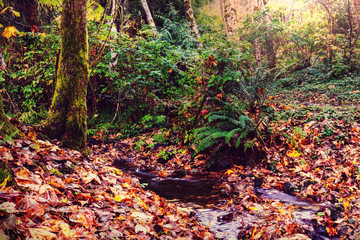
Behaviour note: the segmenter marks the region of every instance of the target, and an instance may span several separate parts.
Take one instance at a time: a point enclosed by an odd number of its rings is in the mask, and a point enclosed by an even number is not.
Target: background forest
[[[200,142],[198,153],[220,142],[237,148],[241,145],[252,146],[250,140],[264,130],[267,118],[261,115],[267,110],[263,102],[269,91],[300,85],[313,81],[329,82],[333,79],[345,78],[358,73],[360,20],[356,1],[303,1],[285,2],[271,1],[267,4],[247,2],[242,5],[236,1],[194,1],[193,5],[200,34],[194,32],[186,17],[183,1],[148,1],[156,29],[147,25],[143,4],[138,1],[90,1],[88,5],[90,56],[90,81],[87,98],[89,122],[88,131],[89,137],[98,135],[115,138],[122,138],[139,134],[155,127],[172,131],[177,141]],[[55,70],[59,53],[59,25],[61,5],[58,1],[28,1],[2,1],[1,21],[3,29],[1,42],[4,67],[0,74],[0,83],[4,91],[3,95],[6,111],[21,122],[28,124],[37,124],[46,118],[54,91],[56,78]]]
[[[20,186],[25,186],[16,179],[27,174],[17,168],[29,165],[32,172],[35,167],[28,153],[16,155],[18,146],[38,155],[40,159],[65,161],[66,155],[80,163],[78,167],[70,167],[63,163],[46,169],[43,165],[40,174],[56,176],[49,185],[62,189],[56,181],[70,181],[61,174],[74,174],[75,169],[80,169],[79,178],[93,189],[107,176],[108,172],[114,173],[126,191],[122,192],[111,187],[106,191],[112,193],[111,201],[107,195],[100,201],[109,201],[113,212],[120,203],[132,204],[157,216],[164,216],[163,210],[148,210],[151,202],[164,201],[142,192],[137,196],[130,190],[143,187],[112,169],[103,169],[102,162],[107,157],[115,165],[127,156],[139,170],[154,171],[156,177],[193,177],[208,171],[222,172],[213,182],[221,182],[220,198],[225,201],[219,208],[228,210],[227,214],[216,219],[222,223],[244,216],[243,227],[235,231],[238,239],[300,239],[332,239],[358,237],[360,233],[360,204],[358,200],[360,179],[359,147],[360,51],[360,0],[276,0],[262,1],[240,0],[91,0],[87,1],[87,15],[89,50],[89,83],[87,87],[87,142],[90,150],[83,156],[50,145],[62,145],[56,140],[51,142],[41,129],[48,116],[57,80],[61,43],[61,1],[41,0],[0,0],[0,86],[5,112],[29,141],[44,140],[39,146],[25,141],[10,145],[18,132],[1,138],[0,157],[8,158],[11,170],[0,170],[0,190],[5,189],[10,172]],[[148,225],[137,222],[136,217],[127,217],[132,220],[121,227],[125,237],[148,236],[143,239],[159,239],[172,234],[176,238],[198,223],[181,209],[173,215],[187,219],[181,231],[174,233],[165,221],[178,224],[178,218],[156,219],[156,226],[151,225],[152,219],[141,216]],[[73,201],[72,205],[89,206],[100,200],[88,196],[86,191],[75,189],[67,198]],[[284,205],[282,201],[274,203],[262,187],[291,195],[299,205]],[[210,224],[188,232],[195,239],[215,239],[208,229]],[[292,214],[294,209],[303,208],[305,200],[311,216],[295,218]],[[95,211],[93,223],[104,218],[122,222],[121,214],[116,220]],[[161,206],[167,211],[173,207],[161,202]],[[92,169],[94,174],[86,175],[87,169]],[[15,229],[10,236],[19,236]],[[92,233],[97,240],[101,234]],[[8,216],[0,211],[0,217]]]

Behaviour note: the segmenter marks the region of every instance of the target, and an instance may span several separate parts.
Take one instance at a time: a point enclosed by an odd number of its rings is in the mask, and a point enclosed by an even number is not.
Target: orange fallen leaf
[[[165,170],[160,171],[157,175],[157,176],[165,178],[169,175],[168,174]]]
[[[331,226],[328,226],[326,229],[328,234],[330,235],[328,236],[332,236],[336,235],[336,229]]]
[[[33,141],[35,140],[37,136],[35,132],[29,131],[27,135],[28,140]]]
[[[297,150],[294,149],[289,153],[286,155],[293,158],[296,158],[300,156],[301,156],[301,152],[300,154]]]
[[[20,32],[15,28],[17,27],[11,26],[8,27],[7,26],[2,34],[2,36],[8,39],[13,36],[15,36]]]

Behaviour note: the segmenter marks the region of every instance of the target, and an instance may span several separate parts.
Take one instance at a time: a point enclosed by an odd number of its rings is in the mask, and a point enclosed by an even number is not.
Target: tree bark
[[[233,35],[235,35],[234,34],[238,28],[238,15],[236,10],[236,6],[234,6],[234,1],[230,0],[221,0],[221,11],[224,24],[226,32],[228,36],[229,37]]]
[[[271,69],[275,68],[276,64],[276,53],[274,43],[274,41],[272,37],[269,32],[267,32],[265,41],[266,51],[268,63],[269,68]]]
[[[154,34],[157,35],[157,30],[151,13],[150,9],[148,5],[147,0],[141,0],[142,5],[145,12],[145,13],[147,20],[148,24],[152,27]]]
[[[29,25],[34,26],[32,25],[40,26],[39,11],[39,5],[38,0],[28,0],[24,1],[21,1],[22,6],[24,15],[26,21]]]
[[[253,45],[254,53],[258,68],[259,67],[261,66],[262,58],[261,49],[261,45],[258,40],[257,38],[253,43]]]
[[[203,48],[203,47],[200,41],[200,34],[197,26],[196,19],[195,20],[193,9],[191,4],[191,0],[184,0],[184,6],[186,17],[190,25],[190,29],[194,35],[198,42],[200,47]]]
[[[62,40],[60,53],[59,64],[57,71],[57,79],[55,91],[48,117],[45,123],[45,130],[49,137],[63,140],[64,146],[83,151],[86,149],[86,127],[87,110],[86,101],[87,87],[89,79],[88,52],[87,14],[86,7],[87,0],[63,0],[62,8],[61,39]]]

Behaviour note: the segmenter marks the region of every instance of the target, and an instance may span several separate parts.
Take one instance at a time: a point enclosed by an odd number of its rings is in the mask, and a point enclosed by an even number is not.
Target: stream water
[[[219,184],[213,176],[204,174],[196,177],[196,179],[178,178],[173,177],[161,178],[150,172],[136,170],[131,164],[130,160],[127,161],[115,162],[114,166],[120,169],[130,172],[138,178],[145,188],[154,192],[170,201],[176,201],[186,203],[190,203],[198,218],[200,223],[209,227],[215,234],[218,239],[236,239],[241,227],[241,222],[234,218],[231,213],[226,210],[206,207],[210,205],[214,206],[222,201],[227,200],[221,191]],[[293,217],[297,223],[304,227],[308,232],[316,234],[316,239],[322,239],[327,240],[330,238],[317,234],[310,221],[315,218],[319,206],[305,201],[296,197],[274,189],[266,189],[258,187],[254,190],[264,198],[275,200],[301,207],[299,211],[293,212]],[[249,215],[249,220],[256,221],[256,216]]]

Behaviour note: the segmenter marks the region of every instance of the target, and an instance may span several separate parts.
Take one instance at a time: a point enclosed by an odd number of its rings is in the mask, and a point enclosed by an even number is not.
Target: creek
[[[236,240],[241,226],[241,221],[238,221],[229,210],[218,208],[216,206],[221,206],[221,202],[228,201],[227,196],[222,192],[220,184],[215,177],[209,174],[203,174],[199,175],[194,178],[158,177],[155,173],[137,170],[137,168],[131,164],[131,159],[114,162],[114,166],[122,170],[129,172],[137,177],[146,190],[150,190],[170,201],[172,201],[184,203],[193,208],[197,217],[202,224],[209,227],[211,231],[215,233],[217,239],[227,239]],[[267,189],[258,187],[254,190],[261,197],[300,207],[299,210],[292,212],[294,221],[304,227],[313,239],[326,240],[334,240],[337,238],[328,238],[317,231],[312,224],[311,220],[315,218],[319,207],[326,207],[307,202],[299,198],[274,189]],[[247,213],[247,220],[255,222],[259,217]]]

